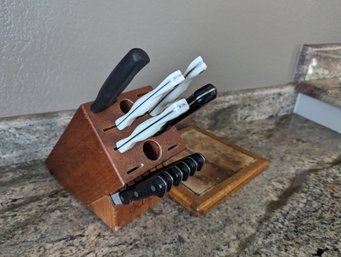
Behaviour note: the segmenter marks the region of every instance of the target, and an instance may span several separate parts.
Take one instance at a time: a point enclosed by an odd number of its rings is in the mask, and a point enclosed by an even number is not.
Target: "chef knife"
[[[161,98],[157,104],[149,113],[152,117],[160,113],[167,104],[175,100],[184,92],[185,92],[194,78],[199,75],[207,69],[207,66],[203,60],[201,56],[199,56],[190,63],[184,74],[185,80],[181,83],[175,87]]]
[[[136,101],[128,112],[124,115],[119,118],[115,121],[116,127],[120,130],[122,130],[128,126],[130,126],[136,118],[145,114],[152,108],[154,107],[162,96],[184,80],[184,78],[179,70],[174,72],[165,78],[156,88],[144,95],[138,99]]]
[[[133,48],[127,53],[110,74],[102,86],[94,102],[91,106],[91,111],[95,113],[100,112],[104,110],[113,104],[119,94],[125,89],[135,76],[144,66],[150,62],[149,56],[147,54],[144,50],[137,48]]]
[[[118,150],[121,154],[132,148],[136,143],[144,140],[152,136],[156,133],[168,122],[176,118],[190,109],[185,99],[181,99],[166,108],[163,112],[158,115],[151,118],[145,121],[136,127],[134,131],[127,137],[122,139],[117,142],[115,150]]]
[[[211,84],[208,84],[204,86],[195,91],[191,96],[189,96],[186,100],[189,106],[189,110],[184,113],[176,118],[169,121],[154,135],[159,135],[164,132],[167,128],[174,125],[182,120],[191,114],[199,109],[204,105],[209,102],[215,99],[217,95],[217,91],[215,87]]]

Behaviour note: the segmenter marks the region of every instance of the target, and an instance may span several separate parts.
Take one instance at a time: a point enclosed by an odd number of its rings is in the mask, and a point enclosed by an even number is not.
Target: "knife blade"
[[[131,108],[127,113],[116,120],[115,123],[116,127],[120,130],[122,130],[128,126],[130,126],[136,118],[141,116],[147,113],[150,109],[154,107],[162,96],[184,80],[184,78],[179,70],[174,72],[165,78],[156,88],[144,95],[138,99],[136,101]]]
[[[217,91],[215,87],[211,84],[208,84],[204,86],[195,91],[192,95],[187,98],[186,100],[189,106],[189,110],[184,113],[176,118],[169,121],[154,135],[159,135],[165,131],[169,127],[174,125],[182,120],[191,114],[196,111],[209,102],[215,99],[217,95]]]
[[[94,102],[90,107],[91,111],[95,113],[100,112],[108,108],[112,104],[114,103],[117,97],[129,84],[135,76],[144,66],[150,62],[149,56],[147,54],[144,50],[137,48],[133,48],[128,52],[113,70],[105,81],[100,90]]]
[[[117,142],[115,150],[118,150],[121,154],[132,148],[136,143],[144,140],[152,136],[156,133],[169,121],[176,118],[190,109],[185,99],[181,99],[171,105],[158,115],[151,118],[145,121],[135,128],[135,130],[127,137],[122,139]]]
[[[203,60],[201,56],[199,56],[191,62],[189,66],[187,68],[184,74],[185,80],[181,83],[175,87],[161,98],[157,104],[153,107],[149,113],[152,117],[160,113],[164,108],[167,104],[173,101],[179,97],[183,92],[185,92],[194,78],[204,72],[207,68],[207,66]]]

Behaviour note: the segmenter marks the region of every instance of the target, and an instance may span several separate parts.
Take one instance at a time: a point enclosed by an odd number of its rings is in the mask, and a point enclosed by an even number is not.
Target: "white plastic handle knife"
[[[184,74],[185,79],[182,83],[178,85],[162,97],[152,110],[148,113],[152,116],[159,114],[168,103],[172,102],[176,99],[184,92],[185,92],[194,78],[199,75],[207,69],[207,66],[203,60],[201,56],[199,56],[191,62],[189,66],[187,68]]]
[[[119,118],[115,121],[116,127],[120,130],[122,130],[128,126],[130,126],[136,118],[141,116],[145,114],[155,106],[158,102],[162,96],[171,90],[177,85],[184,81],[184,77],[179,70],[174,72],[165,78],[156,88],[139,98],[133,105],[129,111],[124,115]]]
[[[144,140],[154,135],[169,121],[176,118],[190,109],[186,99],[181,99],[171,105],[165,109],[162,113],[147,120],[142,123],[133,131],[131,135],[125,138],[120,140],[116,143],[116,147],[119,152],[123,153],[132,148],[136,143]]]

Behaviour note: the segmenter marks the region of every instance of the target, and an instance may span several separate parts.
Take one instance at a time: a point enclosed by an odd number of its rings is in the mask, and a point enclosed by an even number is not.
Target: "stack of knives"
[[[119,130],[123,130],[129,126],[139,117],[149,113],[150,118],[139,124],[129,136],[118,141],[115,150],[121,153],[128,151],[137,143],[145,140],[153,136],[160,135],[170,127],[174,125],[209,102],[216,98],[217,90],[212,84],[208,84],[200,88],[187,98],[178,99],[188,88],[192,80],[208,68],[202,58],[199,56],[191,62],[184,73],[178,70],[169,75],[156,87],[146,94],[137,99],[127,113],[117,119],[112,127]],[[114,205],[123,205],[155,195],[162,198],[166,192],[170,191],[172,186],[178,186],[182,181],[186,181],[189,176],[193,176],[196,171],[200,171],[205,162],[204,156],[199,153],[195,153],[153,172],[148,176],[143,178],[143,180],[116,193],[111,195]],[[103,111],[113,104],[118,96],[126,88],[136,75],[144,66],[150,62],[150,58],[144,50],[138,48],[134,48],[129,51],[110,74],[102,86],[95,100],[91,106],[91,111],[95,113]]]

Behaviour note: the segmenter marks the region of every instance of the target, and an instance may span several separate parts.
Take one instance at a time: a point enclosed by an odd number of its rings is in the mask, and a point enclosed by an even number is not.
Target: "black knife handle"
[[[181,161],[176,164],[176,165],[183,173],[183,181],[187,181],[187,180],[189,177],[192,171],[191,172],[191,167],[188,166],[185,162],[186,161]]]
[[[144,66],[150,62],[149,56],[147,54],[144,50],[137,48],[133,48],[127,53],[110,74],[102,86],[94,102],[91,106],[91,111],[95,113],[100,112],[104,110],[113,104],[119,94],[125,89],[135,76]]]
[[[128,204],[132,201],[136,201],[139,200],[144,199],[153,195],[160,197],[160,198],[164,196],[167,191],[167,183],[162,177],[158,176],[154,177],[152,177],[152,178],[137,184],[130,189],[124,191],[120,193],[119,194],[121,200],[124,205]]]
[[[172,175],[166,170],[163,170],[162,172],[157,175],[161,177],[166,181],[167,185],[167,191],[168,193],[171,189],[174,183],[174,179]]]
[[[173,176],[174,183],[173,181],[173,184],[174,186],[178,186],[181,182],[183,179],[183,174],[181,170],[175,165],[176,166],[173,166],[166,170]]]
[[[199,153],[194,153],[183,158],[160,169],[154,172],[143,181],[136,184],[119,193],[122,204],[126,205],[130,203],[131,201],[135,201],[147,198],[153,195],[155,195],[161,198],[165,195],[165,193],[170,191],[173,185],[178,186],[181,181],[186,181],[189,177],[194,175],[197,170],[200,170],[205,162],[204,156]]]
[[[160,135],[162,133],[169,127],[174,125],[182,120],[191,114],[199,109],[207,103],[215,99],[217,95],[217,91],[214,85],[210,84],[208,84],[204,86],[195,91],[192,95],[187,98],[186,100],[189,106],[189,110],[184,113],[176,118],[167,122],[154,136]]]
[[[185,162],[190,168],[191,169],[190,176],[193,176],[198,169],[198,163],[190,156],[189,156],[184,160]]]

